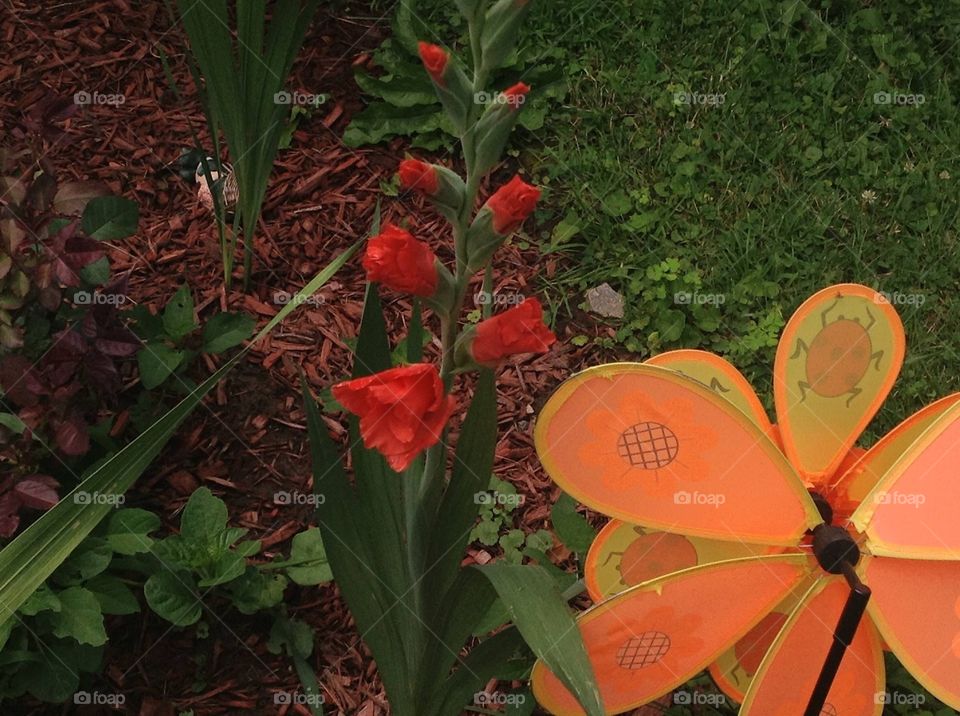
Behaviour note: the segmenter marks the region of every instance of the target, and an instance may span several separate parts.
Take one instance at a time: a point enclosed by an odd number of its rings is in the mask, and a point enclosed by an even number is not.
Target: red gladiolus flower
[[[349,411],[359,417],[360,432],[365,446],[376,450],[385,456],[391,468],[399,472],[405,470],[422,451],[438,442],[455,404],[453,397],[446,395],[443,383],[435,366],[424,363],[390,369],[370,376],[347,381],[334,386],[332,392],[335,399]]]
[[[519,82],[503,91],[504,101],[515,110],[524,103],[525,99],[531,88],[523,82]]]
[[[431,164],[415,159],[406,159],[400,162],[398,171],[401,187],[406,190],[419,190],[429,195],[433,195],[438,191],[439,183],[436,170]]]
[[[521,180],[519,176],[515,177],[498,189],[487,201],[486,205],[493,213],[493,228],[499,235],[508,234],[515,230],[533,211],[540,196],[540,189]]]
[[[426,243],[417,240],[408,232],[391,224],[385,224],[380,234],[372,238],[368,242],[362,262],[369,281],[381,283],[391,289],[421,297],[431,296],[436,291],[438,280],[435,255]]]
[[[437,45],[421,41],[418,44],[419,55],[427,72],[437,84],[443,85],[443,77],[449,58],[449,54],[442,48]]]
[[[507,356],[523,353],[543,353],[556,341],[556,336],[544,325],[541,305],[537,299],[529,298],[510,310],[479,323],[471,347],[472,356],[477,363],[491,367]]]

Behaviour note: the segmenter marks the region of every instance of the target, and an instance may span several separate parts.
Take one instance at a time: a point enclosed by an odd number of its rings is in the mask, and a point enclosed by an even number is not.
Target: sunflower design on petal
[[[863,286],[843,283],[809,297],[788,322],[779,342],[774,369],[775,424],[768,419],[754,391],[736,369],[718,356],[691,350],[662,354],[648,364],[620,363],[591,368],[563,383],[545,406],[536,424],[536,447],[545,469],[561,488],[588,506],[615,519],[600,533],[585,561],[585,583],[596,604],[577,619],[608,714],[622,713],[660,698],[707,668],[727,694],[741,705],[740,716],[794,715],[804,713],[833,640],[850,588],[821,548],[814,549],[814,536],[829,534],[841,540],[859,578],[873,593],[822,709],[825,716],[880,716],[885,685],[883,650],[888,647],[921,685],[946,704],[960,710],[960,525],[954,512],[960,496],[960,393],[947,396],[912,415],[866,451],[856,443],[892,388],[904,360],[905,338],[898,314],[880,293]],[[570,693],[541,661],[531,676],[534,695],[551,714],[573,716],[585,713]],[[657,569],[639,570],[633,558],[657,545]],[[692,638],[679,650],[681,635],[692,629]],[[636,572],[645,581],[629,587]]]
[[[585,465],[595,468],[597,478],[608,488],[616,490],[632,484],[647,494],[663,495],[675,492],[684,484],[697,482],[708,473],[710,466],[701,459],[695,446],[714,443],[718,435],[699,429],[695,421],[695,406],[691,401],[680,399],[665,400],[659,403],[640,391],[634,391],[623,396],[610,409],[599,405],[585,417],[585,425],[594,439],[581,447],[580,456]]]

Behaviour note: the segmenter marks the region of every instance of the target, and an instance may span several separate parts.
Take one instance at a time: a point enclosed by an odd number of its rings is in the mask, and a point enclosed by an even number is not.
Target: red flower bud
[[[438,191],[439,183],[436,170],[431,164],[415,159],[406,159],[400,162],[398,171],[401,187],[406,190],[419,190],[429,195],[434,195]]]
[[[433,81],[440,85],[444,84],[443,77],[449,58],[449,54],[442,48],[437,45],[421,41],[418,44],[419,55],[425,68]]]
[[[481,365],[494,366],[502,359],[511,355],[523,353],[544,353],[557,339],[543,322],[542,307],[537,299],[529,298],[513,308],[479,323],[471,347],[471,353],[475,362]]]
[[[381,283],[391,289],[421,297],[431,296],[436,291],[438,280],[438,272],[436,266],[436,257],[427,244],[417,240],[408,232],[391,224],[385,224],[380,234],[372,238],[368,242],[362,262],[369,281]]]
[[[525,99],[531,88],[523,82],[519,82],[503,91],[504,100],[511,108],[518,109],[524,103]]]
[[[335,385],[331,390],[335,399],[349,411],[359,417],[360,432],[365,446],[383,454],[392,468],[399,472],[405,470],[421,451],[439,442],[444,427],[453,410],[455,402],[451,396],[446,395],[443,383],[435,366],[423,363],[391,369]]]
[[[487,201],[485,205],[493,212],[493,227],[497,233],[503,235],[511,233],[531,214],[535,207],[541,193],[538,188],[522,181],[519,176],[515,176],[509,182],[498,189]]]

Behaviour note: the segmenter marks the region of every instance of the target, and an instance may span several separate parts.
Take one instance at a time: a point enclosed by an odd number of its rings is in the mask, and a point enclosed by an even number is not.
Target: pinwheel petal
[[[809,575],[808,559],[802,555],[777,555],[709,564],[673,574],[630,589],[585,612],[577,621],[594,671],[606,711],[611,714],[624,712],[664,695],[703,669],[733,643],[742,637]],[[537,662],[532,673],[532,688],[539,703],[551,713],[561,716],[575,716],[585,713],[572,695],[542,662]]]
[[[819,486],[832,475],[887,396],[902,366],[905,347],[904,331],[899,316],[882,295],[866,287],[854,284],[842,284],[820,291],[801,305],[785,327],[778,346],[774,370],[774,390],[777,418],[785,452],[791,462],[812,485]]]

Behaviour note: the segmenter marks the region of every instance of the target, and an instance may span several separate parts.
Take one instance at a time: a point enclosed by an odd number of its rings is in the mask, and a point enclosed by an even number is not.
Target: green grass
[[[565,209],[560,227],[545,241],[575,259],[554,284],[555,294],[576,306],[584,289],[607,280],[627,296],[627,317],[618,330],[619,343],[641,358],[671,347],[699,347],[726,355],[744,371],[770,405],[770,376],[777,335],[792,311],[811,293],[834,282],[857,281],[886,291],[922,295],[922,306],[898,305],[908,333],[908,356],[899,382],[871,438],[936,397],[955,389],[960,305],[955,271],[960,170],[955,102],[960,66],[954,45],[960,14],[941,3],[895,0],[864,9],[861,3],[754,0],[739,3],[614,0],[606,2],[539,3],[532,14],[530,43],[550,42],[566,51],[570,85],[568,99],[548,116],[544,129],[518,137],[526,164],[551,188],[544,204]],[[673,298],[678,291],[724,296],[722,305],[679,306]],[[875,92],[924,95],[917,107],[875,104]],[[722,104],[684,105],[676,93],[722,94]]]

